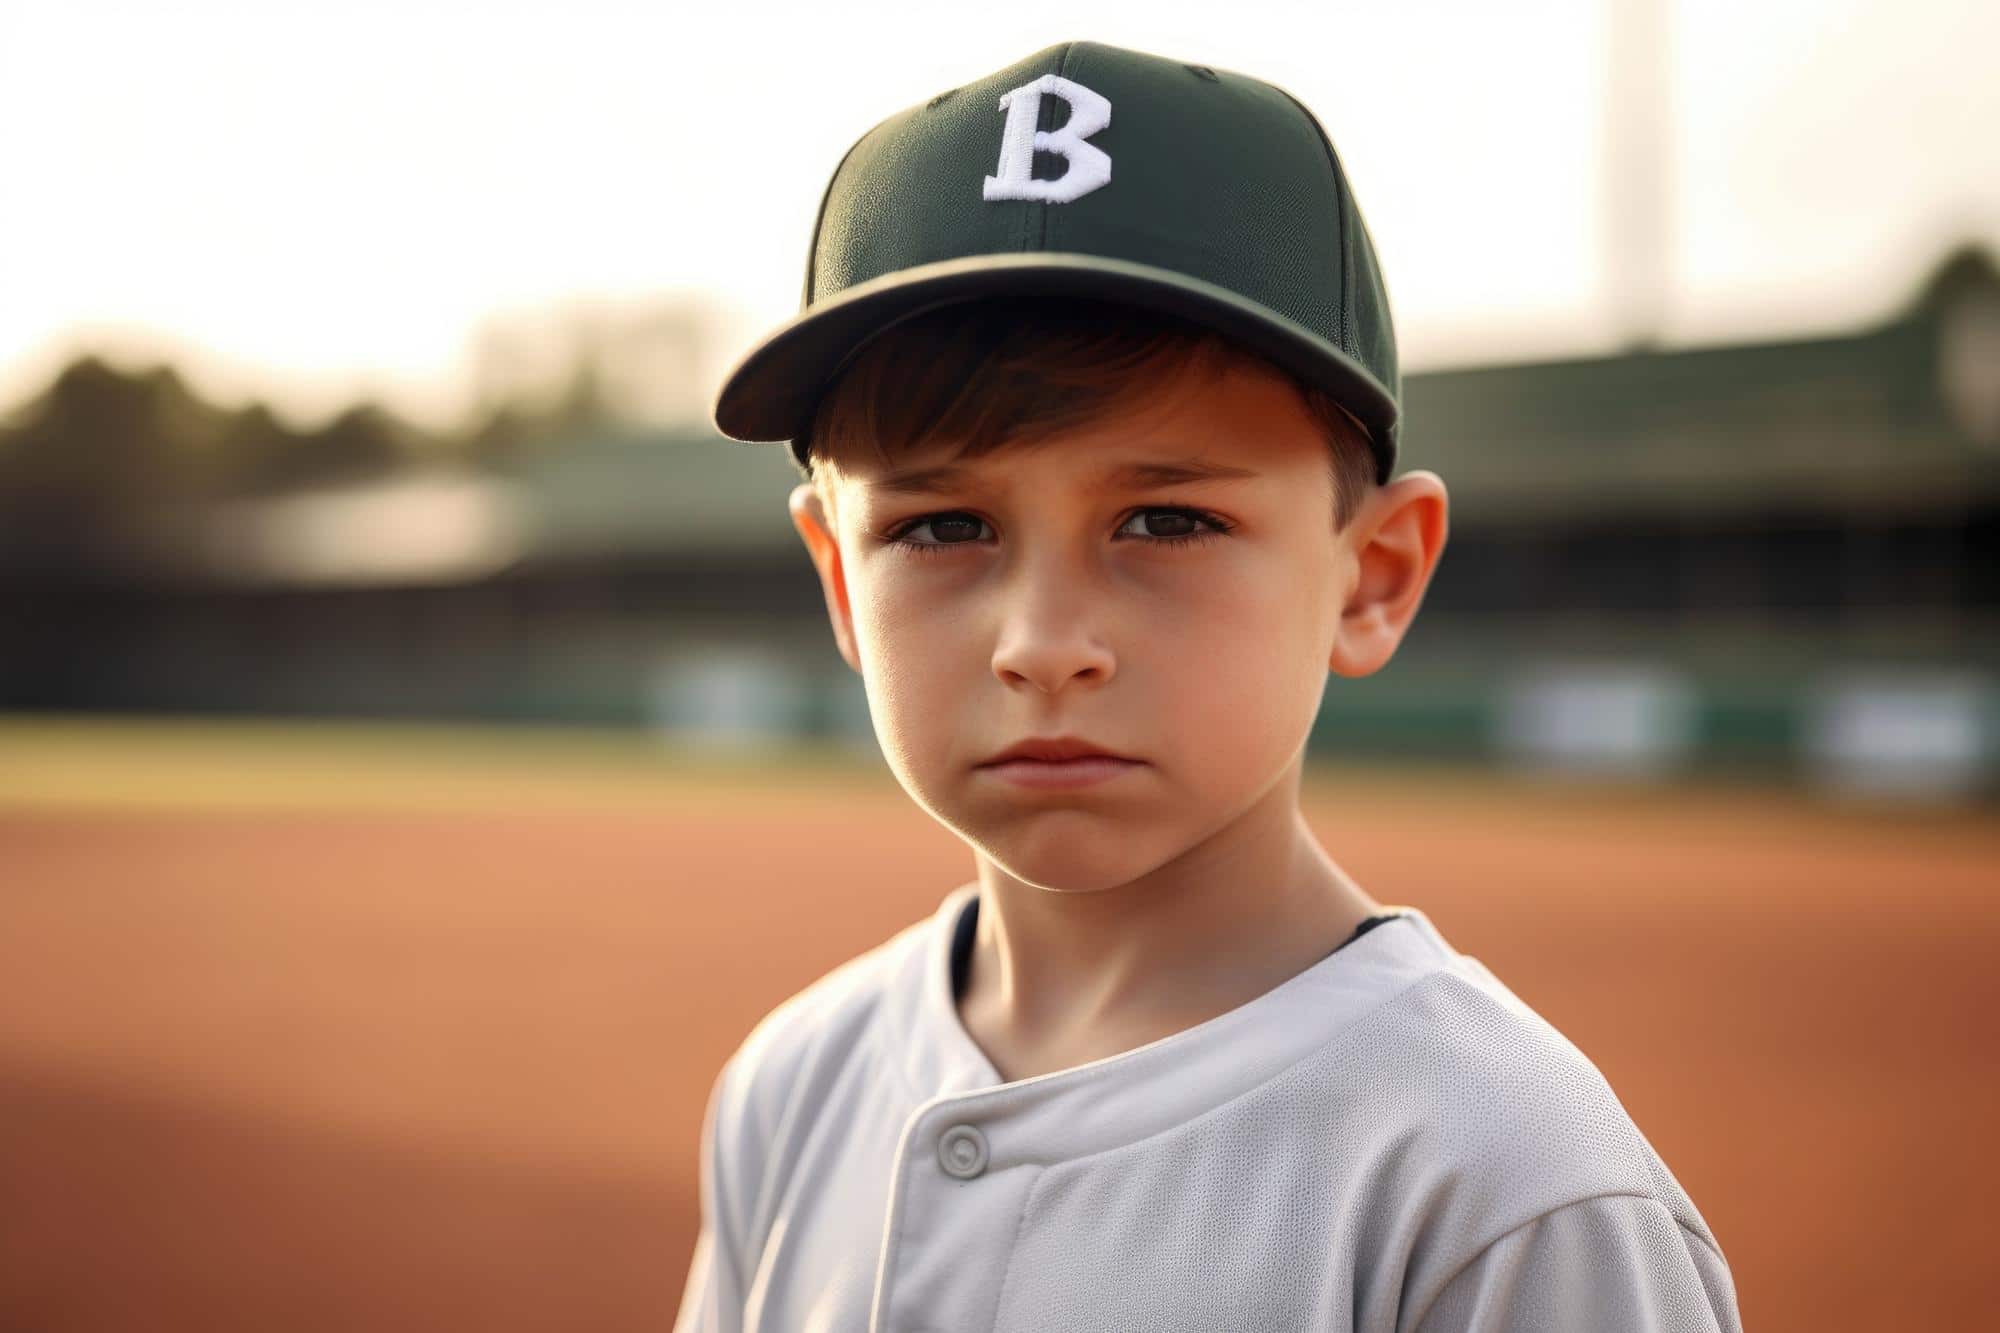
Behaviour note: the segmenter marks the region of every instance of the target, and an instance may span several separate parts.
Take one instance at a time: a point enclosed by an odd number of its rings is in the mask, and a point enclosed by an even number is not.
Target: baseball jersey
[[[1741,1330],[1731,1276],[1712,1232],[1591,1061],[1474,959],[1453,949],[1421,910],[1409,906],[1259,997],[1194,1027],[1082,1066],[1004,1082],[962,1025],[953,992],[953,954],[978,907],[976,884],[953,888],[935,912],[796,993],[760,1021],[726,1062],[711,1089],[701,1135],[701,1225],[675,1333],[964,1333],[968,1330],[1355,1330],[1359,1333]]]

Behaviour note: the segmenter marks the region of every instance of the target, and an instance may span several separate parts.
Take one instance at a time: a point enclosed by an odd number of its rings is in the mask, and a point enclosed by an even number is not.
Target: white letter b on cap
[[[1050,202],[1069,202],[1110,182],[1112,161],[1107,153],[1083,140],[1109,125],[1111,105],[1107,99],[1088,88],[1053,74],[1047,74],[1000,97],[998,106],[1007,112],[997,174],[984,178],[983,196],[986,200],[1023,199]],[[1035,127],[1043,94],[1059,95],[1071,105],[1069,121],[1056,131],[1038,131]],[[1060,154],[1069,162],[1065,175],[1055,180],[1036,179],[1031,175],[1035,150]]]

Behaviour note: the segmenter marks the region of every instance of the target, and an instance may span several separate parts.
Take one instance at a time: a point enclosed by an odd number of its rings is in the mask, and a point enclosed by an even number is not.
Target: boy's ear
[[[838,649],[851,668],[860,674],[861,670],[853,629],[851,609],[840,549],[817,487],[808,481],[799,483],[789,495],[788,507],[795,525],[817,570]]]
[[[1430,471],[1414,471],[1372,491],[1352,523],[1348,536],[1357,566],[1355,583],[1340,617],[1329,663],[1335,673],[1351,677],[1367,676],[1387,664],[1413,621],[1446,542],[1448,529],[1448,498],[1442,479]]]

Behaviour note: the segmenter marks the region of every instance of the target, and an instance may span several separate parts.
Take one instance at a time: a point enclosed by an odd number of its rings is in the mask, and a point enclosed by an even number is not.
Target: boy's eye
[[[1205,511],[1187,507],[1152,506],[1136,510],[1121,523],[1119,532],[1126,535],[1136,521],[1144,531],[1128,533],[1147,544],[1171,546],[1189,544],[1220,537],[1234,526]],[[885,543],[909,551],[936,552],[956,546],[978,545],[978,534],[985,525],[983,520],[962,510],[919,516],[900,525],[886,536]],[[929,527],[931,540],[911,540],[909,534]],[[1200,525],[1207,525],[1208,531],[1200,530]]]

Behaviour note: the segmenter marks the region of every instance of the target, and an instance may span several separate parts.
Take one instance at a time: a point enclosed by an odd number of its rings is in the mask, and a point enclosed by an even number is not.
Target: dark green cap
[[[787,440],[802,471],[807,433],[820,397],[861,346],[894,324],[935,307],[992,295],[1046,293],[1113,301],[1209,326],[1333,396],[1369,431],[1381,484],[1395,467],[1401,386],[1390,308],[1374,248],[1334,148],[1313,113],[1289,93],[1259,78],[1092,42],[1056,46],[879,122],[850,148],[829,182],[815,227],[799,315],[763,338],[724,379],[713,413],[720,432],[743,442]]]

